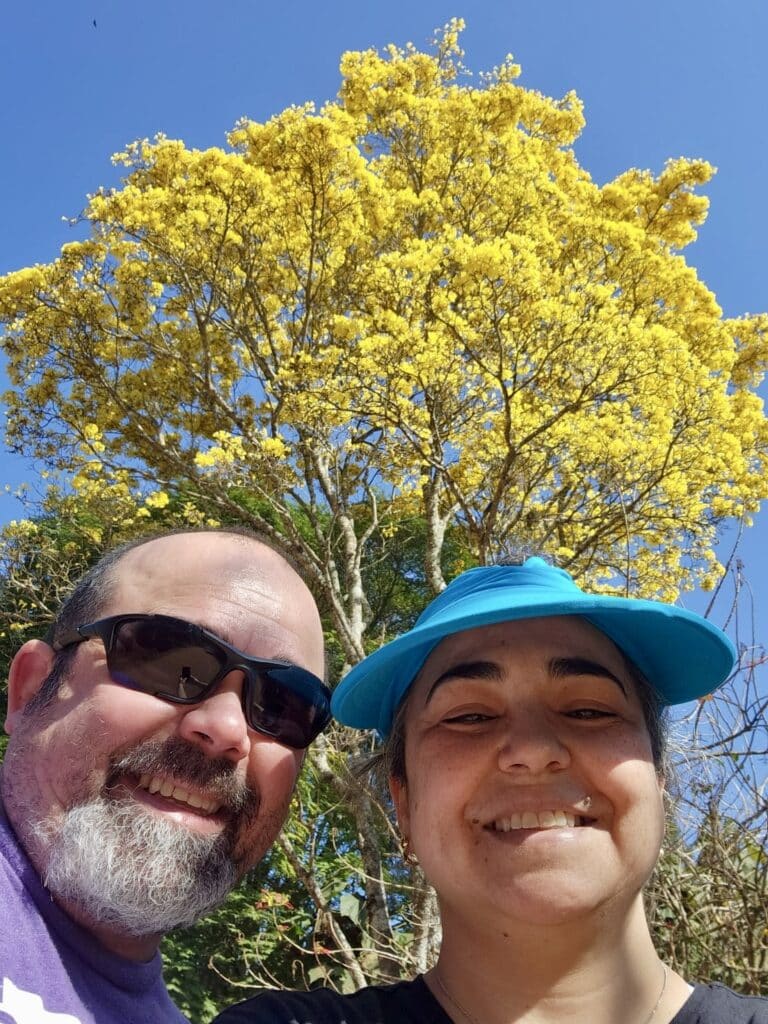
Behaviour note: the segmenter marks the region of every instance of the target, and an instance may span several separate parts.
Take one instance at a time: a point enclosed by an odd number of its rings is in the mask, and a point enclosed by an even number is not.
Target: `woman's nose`
[[[570,753],[555,725],[544,712],[521,712],[510,717],[505,723],[498,755],[499,768],[506,772],[525,772],[535,774],[561,770],[569,765],[571,758]]]

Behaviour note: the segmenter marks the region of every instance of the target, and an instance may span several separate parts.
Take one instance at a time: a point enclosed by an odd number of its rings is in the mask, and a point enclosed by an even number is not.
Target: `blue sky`
[[[764,170],[768,162],[768,63],[763,56],[768,35],[768,4],[761,0],[648,0],[638,4],[611,0],[500,0],[389,2],[284,0],[279,5],[247,0],[123,0],[30,0],[2,5],[0,33],[5,41],[0,71],[0,183],[0,273],[53,258],[74,230],[61,219],[78,215],[87,193],[118,180],[109,156],[132,140],[162,132],[197,147],[225,144],[224,134],[243,115],[262,121],[292,103],[333,98],[339,86],[338,59],[343,51],[407,42],[426,47],[435,29],[456,15],[465,18],[465,64],[476,73],[501,62],[509,51],[523,67],[522,84],[556,97],[573,88],[585,103],[586,127],[576,149],[581,164],[601,183],[633,165],[659,171],[668,157],[703,157],[719,168],[706,193],[712,199],[709,219],[687,254],[728,315],[767,310],[768,202]],[[765,638],[768,578],[768,518],[764,511],[742,544],[742,554],[756,598],[758,629]],[[36,469],[0,450],[0,483],[35,482]],[[24,513],[17,501],[0,498],[0,522]]]

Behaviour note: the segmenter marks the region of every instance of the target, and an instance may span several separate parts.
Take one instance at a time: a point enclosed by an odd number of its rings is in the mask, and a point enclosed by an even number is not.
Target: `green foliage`
[[[765,994],[765,982],[768,972],[768,836],[764,823],[757,828],[723,815],[714,800],[691,843],[686,843],[672,824],[668,830],[664,850],[649,897],[653,935],[660,954],[667,962],[678,965],[682,974],[690,980],[719,981],[747,994]]]
[[[208,1020],[215,1010],[266,987],[310,987],[321,982],[345,991],[358,987],[338,946],[341,934],[355,955],[368,948],[371,961],[375,959],[366,913],[363,873],[353,817],[338,797],[331,775],[346,770],[332,754],[333,772],[319,770],[315,762],[308,761],[300,779],[290,817],[270,854],[254,869],[222,907],[194,928],[169,934],[164,943],[166,979],[180,1006],[195,1022]],[[405,875],[400,859],[392,858],[393,901],[403,903],[402,882]],[[382,840],[390,832],[382,818]]]

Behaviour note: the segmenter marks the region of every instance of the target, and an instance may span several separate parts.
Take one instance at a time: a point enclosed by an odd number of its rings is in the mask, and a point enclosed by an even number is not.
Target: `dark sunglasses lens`
[[[200,635],[194,626],[158,617],[153,619],[124,621],[116,628],[107,655],[108,667],[115,681],[148,693],[189,701],[199,700],[221,670],[224,660],[222,653],[200,641]]]
[[[283,744],[298,749],[308,746],[331,720],[327,695],[315,683],[307,682],[308,674],[291,666],[285,668],[271,668],[252,673],[246,710],[250,725],[256,730],[273,737]]]

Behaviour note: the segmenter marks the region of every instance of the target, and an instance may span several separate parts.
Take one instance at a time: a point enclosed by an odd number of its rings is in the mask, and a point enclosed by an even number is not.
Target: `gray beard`
[[[189,925],[223,902],[241,874],[235,851],[237,836],[256,819],[260,802],[257,794],[236,777],[234,764],[224,759],[209,759],[200,749],[174,736],[165,741],[147,741],[115,760],[102,791],[65,811],[55,822],[45,818],[29,824],[45,865],[44,884],[63,902],[91,922],[136,937],[163,934],[174,927]],[[224,831],[211,835],[197,833],[144,808],[129,795],[121,795],[115,784],[125,774],[137,778],[144,774],[168,774],[201,786],[220,799],[230,820]]]
[[[197,834],[142,809],[131,799],[114,799],[99,795],[86,803],[69,809],[57,823],[54,835],[43,821],[35,830],[48,855],[44,884],[62,901],[78,908],[89,920],[135,937],[164,933],[176,927],[189,925],[224,901],[239,877],[233,857],[233,840],[229,831],[213,836]]]

